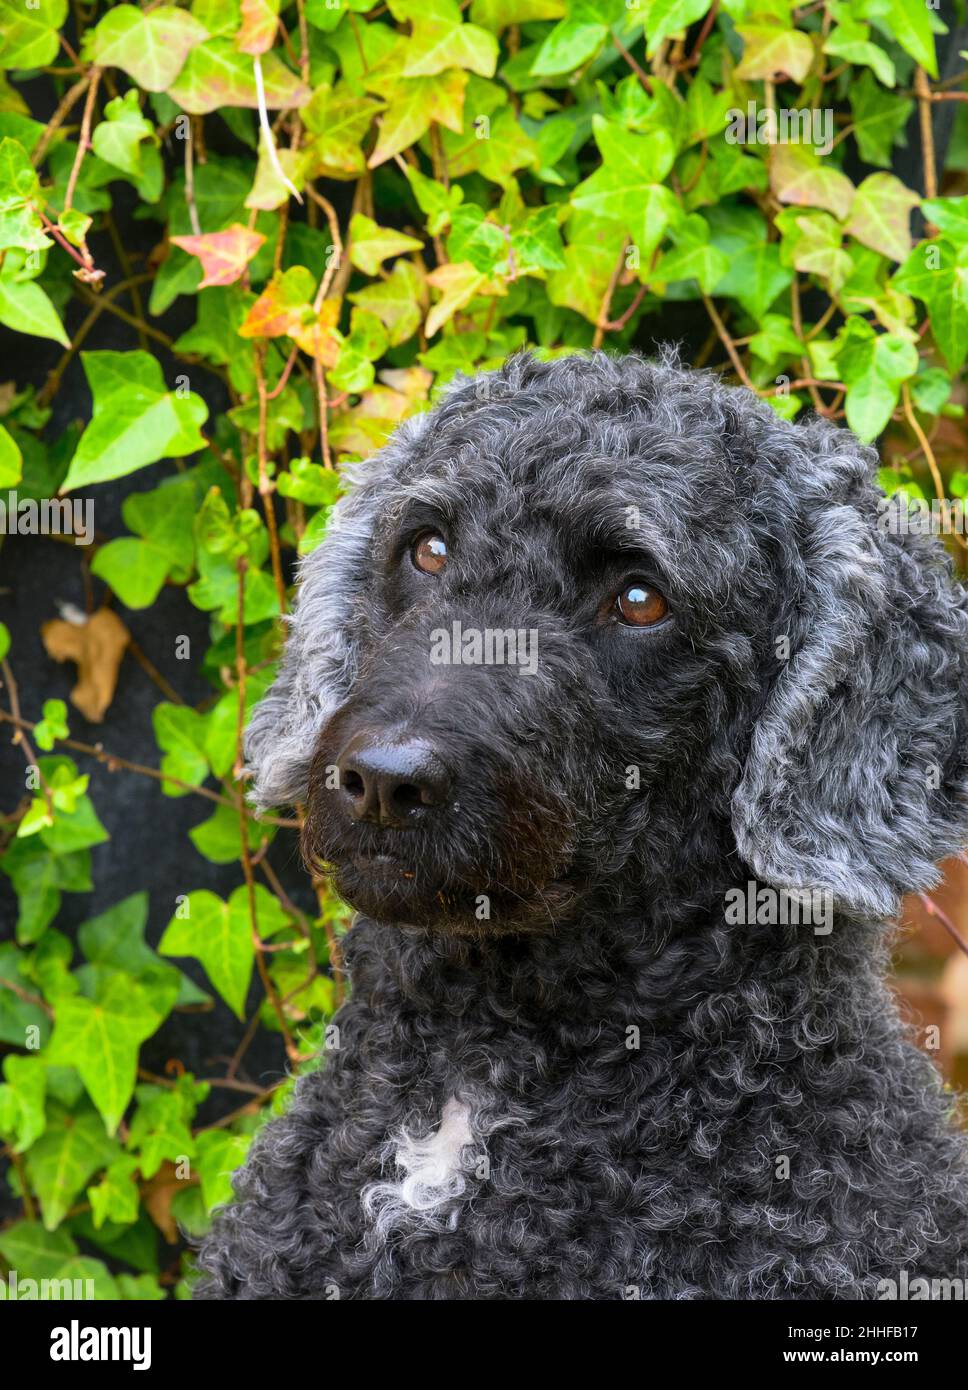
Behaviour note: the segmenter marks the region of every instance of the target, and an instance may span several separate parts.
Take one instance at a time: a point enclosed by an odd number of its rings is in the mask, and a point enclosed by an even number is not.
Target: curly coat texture
[[[674,364],[592,355],[540,362],[525,354],[492,375],[457,382],[433,412],[403,426],[383,452],[362,465],[322,548],[307,559],[279,679],[254,714],[246,746],[260,804],[308,803],[305,856],[333,865],[338,888],[362,911],[344,942],[353,995],[337,1016],[338,1046],[298,1082],[287,1114],[265,1126],[201,1250],[198,1295],[211,1298],[368,1299],[872,1298],[883,1279],[968,1277],[968,1166],[951,1096],[911,1040],[883,980],[899,895],[937,882],[936,862],[967,838],[968,610],[939,543],[884,527],[874,452],[823,420],[792,426],[750,395]],[[450,812],[413,831],[350,824],[322,779],[356,729],[400,729],[433,741],[460,779]],[[507,666],[432,667],[426,656],[433,633],[453,625],[533,631],[539,656],[533,676]],[[726,894],[751,882],[792,895],[824,891],[836,908],[829,927],[729,919]],[[645,632],[597,616],[631,573],[663,591],[670,617]],[[441,576],[418,575],[406,557],[415,532],[445,534],[450,558]],[[474,916],[481,893],[495,905],[491,923]],[[409,871],[387,872],[378,852]]]

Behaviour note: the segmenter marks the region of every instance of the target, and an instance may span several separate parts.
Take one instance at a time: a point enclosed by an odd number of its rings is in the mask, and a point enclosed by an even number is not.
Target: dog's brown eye
[[[643,583],[636,582],[629,585],[616,598],[616,607],[621,620],[628,625],[643,627],[653,625],[661,620],[668,611],[668,605],[664,597],[658,590]]]
[[[446,542],[440,534],[435,532],[426,532],[414,542],[411,551],[411,556],[413,563],[417,569],[429,574],[439,573],[446,566],[448,555]]]

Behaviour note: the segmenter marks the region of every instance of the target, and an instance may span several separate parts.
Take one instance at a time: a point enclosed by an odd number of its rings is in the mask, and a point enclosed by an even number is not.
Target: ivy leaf
[[[813,62],[814,46],[809,35],[774,21],[764,19],[755,23],[739,25],[737,31],[744,43],[743,57],[736,71],[736,77],[748,80],[776,80],[788,78],[798,83],[803,82]]]
[[[324,83],[315,90],[311,99],[300,113],[309,135],[306,145],[311,176],[338,179],[355,179],[366,171],[366,159],[362,146],[375,115],[384,109],[384,101],[355,93],[347,83],[339,83],[334,88]]]
[[[97,66],[120,68],[142,88],[151,92],[165,92],[178,76],[190,51],[208,37],[208,30],[189,11],[166,5],[145,12],[131,4],[113,5],[94,29],[85,36],[83,55]]]
[[[868,14],[883,29],[886,34],[901,46],[934,79],[938,78],[937,60],[933,35],[931,12],[921,0],[883,0],[880,5],[871,5]],[[947,33],[946,27],[940,23],[940,32]]]
[[[239,1019],[243,1017],[254,960],[254,947],[247,887],[241,884],[226,902],[207,890],[200,890],[189,894],[183,908],[184,916],[175,915],[168,924],[158,948],[162,955],[194,957],[201,962],[213,986]],[[255,893],[257,929],[262,939],[289,923],[277,899],[260,884],[256,884]]]
[[[139,1207],[139,1192],[136,1180],[138,1161],[127,1155],[121,1155],[110,1164],[100,1182],[86,1189],[91,1205],[94,1228],[99,1229],[109,1221],[119,1225],[131,1224],[137,1220]]]
[[[754,210],[715,208],[707,214],[712,226],[711,240],[729,258],[730,268],[717,287],[717,293],[735,298],[758,323],[776,299],[793,282],[792,270],[783,264],[779,246],[766,240],[767,228],[763,217]]]
[[[266,236],[235,222],[228,230],[217,232],[171,237],[172,243],[191,255],[197,256],[202,266],[203,276],[198,289],[230,285],[240,279],[249,263],[266,240]]]
[[[53,1232],[63,1221],[75,1198],[95,1172],[109,1163],[117,1151],[116,1143],[106,1135],[104,1124],[94,1108],[86,1105],[72,1112],[55,1102],[49,1109],[47,1129],[26,1154],[25,1165],[28,1180],[40,1203],[45,1229]]]
[[[142,115],[136,90],[130,89],[124,96],[115,98],[105,106],[105,119],[98,124],[92,136],[92,147],[98,157],[129,176],[136,185],[142,200],[155,203],[162,192],[163,173],[160,155],[157,147],[159,143],[153,124]]]
[[[427,283],[441,292],[441,297],[428,314],[425,326],[426,337],[430,338],[461,309],[467,306],[474,297],[491,285],[488,275],[482,272],[469,262],[444,263],[427,276]]]
[[[11,880],[18,899],[17,940],[24,944],[39,940],[60,909],[62,891],[82,892],[91,890],[90,856],[86,849],[62,854],[50,850],[39,838],[32,837],[27,839],[16,839],[0,861],[0,868]],[[11,1039],[3,1029],[10,1024],[12,1001],[6,991],[0,990],[0,1038],[22,1044],[23,1035]],[[4,945],[0,945],[0,978],[5,973]],[[29,1020],[45,1029],[45,1016],[40,1013]]]
[[[724,252],[710,242],[710,228],[701,216],[694,214],[688,217],[676,234],[676,247],[664,254],[650,277],[650,282],[667,283],[682,280],[695,280],[705,293],[710,294],[730,268],[730,261]]]
[[[238,50],[229,38],[212,38],[192,49],[179,77],[167,88],[168,94],[183,110],[192,114],[206,114],[227,106],[256,109],[258,102],[252,57]],[[310,91],[285,65],[274,52],[269,52],[261,59],[267,108],[272,109],[298,108],[309,99]]]
[[[849,94],[854,128],[853,132],[861,157],[865,162],[887,168],[891,166],[895,143],[906,144],[903,134],[915,102],[885,91],[870,73],[865,71],[850,85]]]
[[[52,65],[60,49],[58,32],[66,21],[68,9],[67,0],[35,0],[28,6],[24,0],[0,0],[0,66],[4,69],[33,69]]]
[[[164,457],[182,457],[206,446],[198,427],[208,418],[208,408],[200,396],[190,392],[183,396],[166,389],[159,361],[144,351],[99,351],[80,354],[93,396],[93,417],[82,435],[62,487],[66,491],[127,475]]]
[[[4,1059],[3,1070],[6,1084],[0,1087],[0,1127],[15,1153],[23,1153],[42,1135],[46,1126],[45,1103],[47,1075],[47,1065],[40,1057],[11,1054]]]
[[[272,48],[278,26],[280,0],[240,0],[241,26],[235,38],[236,47],[242,52],[253,55],[262,55]]]
[[[0,1232],[0,1253],[10,1266],[17,1269],[21,1276],[39,1281],[56,1275],[67,1259],[78,1253],[76,1244],[67,1229],[48,1230],[38,1222],[19,1221]]]
[[[679,206],[672,192],[661,183],[671,168],[675,157],[673,142],[666,131],[658,129],[644,136],[628,132],[596,115],[593,119],[595,137],[603,157],[603,167],[578,186],[571,198],[572,206],[621,222],[637,247],[643,262],[661,240],[667,227],[680,216]]]
[[[922,201],[922,210],[926,219],[936,225],[944,236],[957,246],[968,244],[968,195],[959,197],[941,197]]]
[[[433,121],[459,134],[463,131],[463,111],[467,74],[460,69],[453,69],[436,78],[413,78],[395,77],[386,82],[378,77],[380,94],[385,98],[386,108],[378,123],[379,133],[376,145],[367,162],[369,168],[375,168],[421,139]]]
[[[277,271],[266,288],[251,307],[238,331],[242,338],[270,338],[288,335],[295,336],[312,313],[311,306],[316,290],[315,280],[310,271],[303,266],[294,266],[285,271]]]
[[[149,902],[147,892],[142,891],[131,895],[81,925],[78,929],[78,942],[88,962],[92,964],[123,971],[140,981],[147,981],[153,987],[168,977],[177,988],[176,1006],[182,1007],[210,1002],[209,997],[176,968],[163,962],[143,938],[148,921]]]
[[[413,336],[422,320],[427,301],[426,281],[419,270],[410,261],[398,260],[394,264],[387,279],[369,286],[348,296],[352,303],[375,314],[386,328],[390,346],[397,346]]]
[[[41,749],[48,752],[52,749],[56,740],[67,738],[69,733],[67,721],[67,706],[62,700],[53,699],[44,701],[43,708],[43,717],[34,727],[34,740]]]
[[[27,251],[44,251],[52,244],[43,233],[39,211],[44,202],[38,177],[23,146],[15,139],[6,136],[0,142],[0,249],[17,248]]]
[[[594,323],[600,314],[602,302],[625,238],[619,223],[575,210],[569,217],[566,229],[567,241],[564,251],[565,269],[550,274],[546,283],[551,304],[570,308]],[[460,365],[463,370],[473,369],[474,362]]]
[[[968,353],[968,245],[957,248],[944,239],[919,243],[890,282],[894,287],[916,296],[924,303],[929,312],[933,337],[951,371],[956,372],[960,370]]]
[[[326,469],[307,458],[302,457],[290,460],[288,471],[280,473],[277,482],[278,491],[283,496],[292,497],[310,506],[331,506],[336,500],[339,487],[339,474],[331,469]]]
[[[407,165],[407,177],[419,208],[427,216],[427,231],[432,235],[437,235],[449,226],[454,212],[463,202],[463,190],[459,184],[454,184],[449,188],[421,173],[417,168]]]
[[[455,210],[447,243],[448,259],[453,262],[468,262],[482,275],[489,276],[494,274],[507,249],[507,240],[504,230],[486,217],[484,210],[475,204],[465,204]]]
[[[0,425],[0,489],[12,489],[21,481],[23,474],[23,456],[15,439],[4,426]],[[9,647],[9,634],[4,627],[0,633],[0,660]],[[0,297],[2,297],[2,288],[0,288]]]
[[[242,1135],[230,1133],[224,1130],[205,1130],[197,1138],[197,1166],[203,1199],[207,1210],[211,1211],[215,1207],[230,1201],[233,1195],[231,1177],[233,1172],[243,1165],[252,1139],[251,1135]]]
[[[48,1054],[50,1060],[76,1067],[91,1098],[104,1120],[108,1133],[113,1135],[134,1091],[140,1044],[158,1028],[167,1011],[160,1012],[152,995],[131,976],[119,971],[111,971],[101,979],[101,986],[94,999],[79,995],[61,997],[55,1009],[55,1024]],[[175,1000],[172,992],[169,1005]]]
[[[927,368],[919,373],[911,383],[911,394],[917,408],[926,413],[935,415],[939,414],[951,395],[953,383],[950,377],[940,368]]]
[[[498,46],[493,34],[471,23],[462,22],[461,10],[455,0],[389,0],[389,7],[395,19],[412,23],[412,32],[407,42],[403,75],[407,77],[432,77],[452,68],[467,69],[489,78],[495,73],[498,55]]]
[[[779,144],[772,149],[770,180],[773,191],[780,202],[825,209],[841,220],[847,217],[855,192],[852,182],[838,170],[824,163],[812,149],[803,145]]]
[[[369,276],[377,276],[384,260],[411,250],[422,250],[422,242],[416,238],[394,230],[380,227],[376,222],[362,214],[357,213],[351,220],[349,230],[350,257],[352,264]]]
[[[901,384],[917,372],[919,358],[915,344],[897,334],[889,333],[878,334],[865,319],[850,317],[839,335],[838,368],[848,389],[845,406],[848,424],[863,442],[870,442],[878,436],[888,423],[899,399]]]
[[[470,11],[471,19],[476,23],[498,32],[514,24],[523,24],[538,20],[558,19],[564,15],[567,7],[566,0],[473,0]]]
[[[568,18],[555,26],[541,44],[530,67],[530,74],[535,77],[545,77],[569,73],[589,62],[598,53],[609,34],[608,25],[593,18]]]
[[[189,576],[194,556],[192,530],[195,508],[195,491],[190,483],[175,481],[149,492],[130,494],[121,506],[125,522],[141,538],[125,537],[110,541],[98,548],[91,565],[92,573],[107,582],[126,606],[133,609],[145,608],[153,602],[168,577],[183,581]]]
[[[869,27],[861,22],[848,18],[841,21],[824,42],[823,51],[830,56],[839,57],[856,66],[868,66],[885,86],[894,88],[896,81],[895,65],[883,48],[869,40]]]
[[[825,281],[832,294],[838,294],[852,270],[852,262],[848,253],[842,249],[843,230],[838,222],[827,213],[789,208],[782,211],[774,220],[782,233],[781,259],[785,265],[792,265],[803,273],[816,275]]]
[[[238,813],[231,807],[219,804],[211,817],[202,821],[187,832],[198,853],[211,863],[228,864],[238,860],[240,849],[240,834]],[[248,845],[252,853],[258,849],[267,828],[249,819],[246,824]]]
[[[175,1162],[182,1156],[193,1158],[197,1148],[190,1126],[198,1105],[207,1097],[210,1088],[207,1083],[198,1083],[188,1074],[179,1078],[173,1090],[146,1083],[136,1086],[137,1107],[130,1122],[126,1148],[139,1153],[139,1165],[144,1176],[150,1180],[165,1161]]]
[[[164,755],[160,766],[163,773],[193,786],[199,785],[208,774],[209,766],[205,751],[205,717],[191,707],[162,702],[155,706],[152,715],[155,738]],[[173,797],[188,795],[187,789],[168,782],[162,782],[163,794]]]
[[[19,275],[13,265],[13,253],[8,252],[0,273],[0,322],[16,331],[54,340],[67,348],[70,342],[54,306],[46,292],[32,280]]]
[[[895,261],[903,261],[911,250],[910,211],[920,203],[920,197],[890,173],[875,173],[867,178],[858,186],[845,231],[852,234],[863,244]]]
[[[667,39],[683,34],[694,23],[705,16],[710,8],[711,0],[650,0],[641,19],[647,35],[647,55],[651,58]]]

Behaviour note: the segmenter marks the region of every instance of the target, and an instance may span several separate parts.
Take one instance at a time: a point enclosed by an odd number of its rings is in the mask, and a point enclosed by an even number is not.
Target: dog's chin
[[[328,866],[338,893],[352,908],[377,921],[425,929],[460,937],[481,938],[519,934],[551,933],[572,914],[581,892],[576,884],[564,878],[516,894],[500,887],[432,883],[393,855],[356,855]]]

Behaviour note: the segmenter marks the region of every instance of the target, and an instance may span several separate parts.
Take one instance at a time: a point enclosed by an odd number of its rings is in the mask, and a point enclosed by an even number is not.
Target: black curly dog
[[[900,895],[937,882],[936,862],[968,837],[968,610],[938,540],[906,531],[873,482],[876,453],[823,420],[790,425],[749,393],[675,366],[598,354],[543,362],[521,355],[495,374],[461,382],[363,466],[321,549],[308,558],[280,677],[253,717],[247,747],[259,804],[306,803],[305,859],[334,871],[337,889],[361,913],[344,944],[353,990],[319,1070],[300,1079],[288,1112],[265,1127],[202,1249],[199,1294],[211,1298],[366,1299],[881,1298],[900,1286],[941,1297],[938,1281],[968,1278],[968,1165],[951,1094],[909,1037],[882,977]]]

